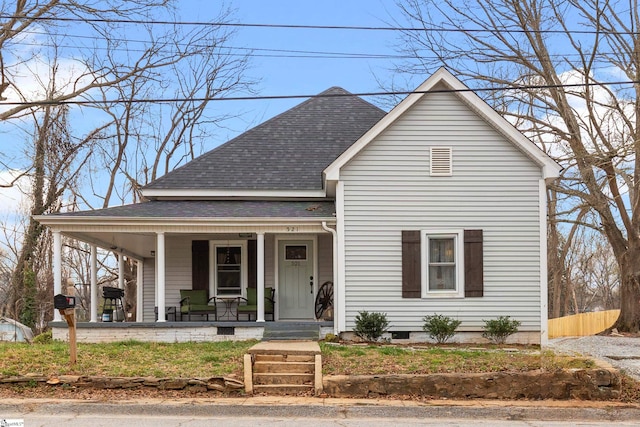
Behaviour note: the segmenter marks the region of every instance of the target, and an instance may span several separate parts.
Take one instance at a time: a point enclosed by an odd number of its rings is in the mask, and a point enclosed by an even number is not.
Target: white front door
[[[314,269],[313,240],[279,240],[278,245],[278,293],[279,319],[286,320],[308,320],[314,318],[313,304],[314,300]]]

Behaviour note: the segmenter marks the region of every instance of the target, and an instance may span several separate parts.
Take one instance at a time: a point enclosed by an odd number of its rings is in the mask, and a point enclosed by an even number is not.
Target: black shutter
[[[205,240],[194,240],[192,243],[192,289],[197,290],[209,290],[209,241]]]
[[[483,230],[464,230],[464,262],[465,284],[465,297],[483,297]]]
[[[257,240],[248,240],[247,254],[248,262],[248,288],[257,288]]]
[[[421,248],[420,241],[420,231],[402,231],[402,298],[421,298],[421,257],[420,252]]]

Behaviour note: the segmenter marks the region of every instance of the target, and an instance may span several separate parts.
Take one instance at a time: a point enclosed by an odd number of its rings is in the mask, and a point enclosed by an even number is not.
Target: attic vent
[[[430,147],[430,176],[452,176],[452,151],[451,147]]]

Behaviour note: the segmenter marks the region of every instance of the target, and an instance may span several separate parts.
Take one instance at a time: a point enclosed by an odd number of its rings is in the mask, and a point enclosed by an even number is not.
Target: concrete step
[[[256,385],[280,385],[284,386],[295,385],[301,385],[314,386],[314,373],[290,373],[286,374],[278,373],[254,373],[253,378],[253,383]]]
[[[248,394],[254,393],[277,394],[290,394],[311,393],[318,394],[322,392],[322,378],[321,353],[317,341],[307,340],[300,341],[263,341],[250,348],[244,356],[244,373],[245,389]]]
[[[272,354],[254,354],[254,362],[315,362],[315,355],[306,355],[284,354],[278,354],[280,355]]]
[[[314,388],[313,385],[286,385],[288,386],[280,385],[254,385],[252,390],[256,393],[263,393],[271,395],[293,395],[313,391]]]
[[[315,362],[282,362],[268,361],[264,362],[256,361],[253,365],[253,373],[277,373],[281,374],[298,373],[302,373],[313,374],[315,369]]]

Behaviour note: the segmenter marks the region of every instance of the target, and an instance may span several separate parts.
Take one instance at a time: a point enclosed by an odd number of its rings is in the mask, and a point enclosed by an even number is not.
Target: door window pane
[[[307,245],[285,245],[285,260],[296,260],[303,261],[307,259]]]

